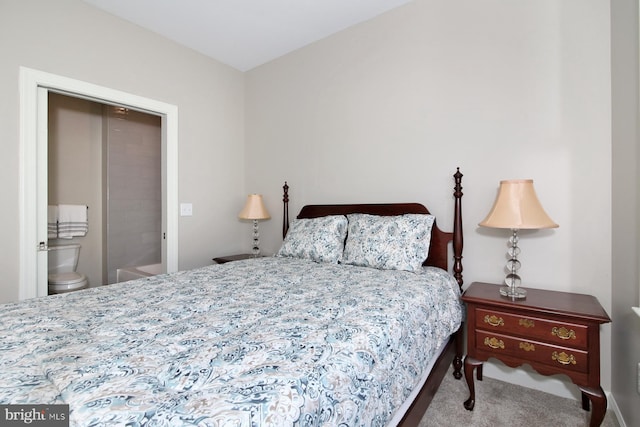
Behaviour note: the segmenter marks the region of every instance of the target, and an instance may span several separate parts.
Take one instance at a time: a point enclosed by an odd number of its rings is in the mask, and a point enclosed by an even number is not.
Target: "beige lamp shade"
[[[247,198],[246,204],[241,211],[238,216],[240,219],[259,220],[270,219],[270,215],[265,206],[264,205],[262,195],[258,194],[250,194]]]
[[[540,203],[535,192],[532,179],[526,180],[505,180],[500,182],[500,187],[497,197],[491,210],[487,216],[479,225],[486,227],[512,229],[535,229],[554,228],[559,227],[546,213]]]

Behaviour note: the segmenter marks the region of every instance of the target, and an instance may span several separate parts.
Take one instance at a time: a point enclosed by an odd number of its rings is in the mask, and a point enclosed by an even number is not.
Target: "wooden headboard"
[[[423,265],[437,267],[448,270],[448,261],[449,257],[448,246],[449,242],[453,242],[453,274],[461,288],[463,283],[462,274],[462,258],[463,242],[461,202],[462,194],[461,180],[463,175],[458,169],[453,176],[455,181],[454,194],[454,211],[453,232],[442,231],[435,221],[433,226],[429,254]],[[384,216],[400,215],[409,213],[418,214],[430,214],[429,210],[423,205],[418,203],[395,203],[393,204],[347,204],[325,205],[307,205],[303,207],[297,217],[298,219],[307,218],[313,218],[331,215],[345,215],[353,213],[361,213]],[[289,200],[288,191],[289,187],[285,181],[283,200],[283,239],[287,233],[289,225],[288,204]]]

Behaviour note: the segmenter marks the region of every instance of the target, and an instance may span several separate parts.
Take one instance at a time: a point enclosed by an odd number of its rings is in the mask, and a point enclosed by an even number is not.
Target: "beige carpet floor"
[[[419,427],[440,427],[457,426],[498,427],[502,426],[513,427],[525,426],[530,427],[588,427],[591,413],[581,409],[581,402],[489,378],[485,376],[482,381],[476,381],[476,403],[473,411],[466,410],[462,403],[470,396],[464,378],[456,381],[450,371],[446,376],[421,422]],[[619,427],[614,412],[608,410],[601,427]]]

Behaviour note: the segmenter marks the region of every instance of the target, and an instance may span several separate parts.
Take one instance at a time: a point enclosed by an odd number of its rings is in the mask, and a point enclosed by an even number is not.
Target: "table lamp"
[[[557,228],[558,224],[554,223],[544,210],[538,199],[533,186],[533,179],[525,180],[501,180],[497,197],[491,210],[485,219],[479,223],[480,226],[494,228],[511,229],[512,233],[509,242],[507,269],[508,273],[505,278],[505,286],[500,289],[501,295],[515,299],[526,298],[526,290],[520,288],[521,279],[517,272],[521,265],[518,256],[520,252],[518,245],[518,229],[534,229]]]
[[[258,220],[270,219],[270,215],[263,203],[262,195],[258,194],[249,194],[245,205],[238,216],[240,219],[253,220],[253,242],[252,251],[254,256],[256,257],[260,254],[259,243],[259,239]]]

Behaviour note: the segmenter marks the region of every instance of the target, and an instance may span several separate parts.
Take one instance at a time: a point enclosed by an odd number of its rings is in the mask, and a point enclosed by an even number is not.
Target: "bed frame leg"
[[[455,355],[453,361],[454,372],[453,373],[454,378],[458,380],[462,378],[463,354],[464,354],[464,333],[463,335],[464,328],[464,324],[461,324],[460,328],[455,334]]]

